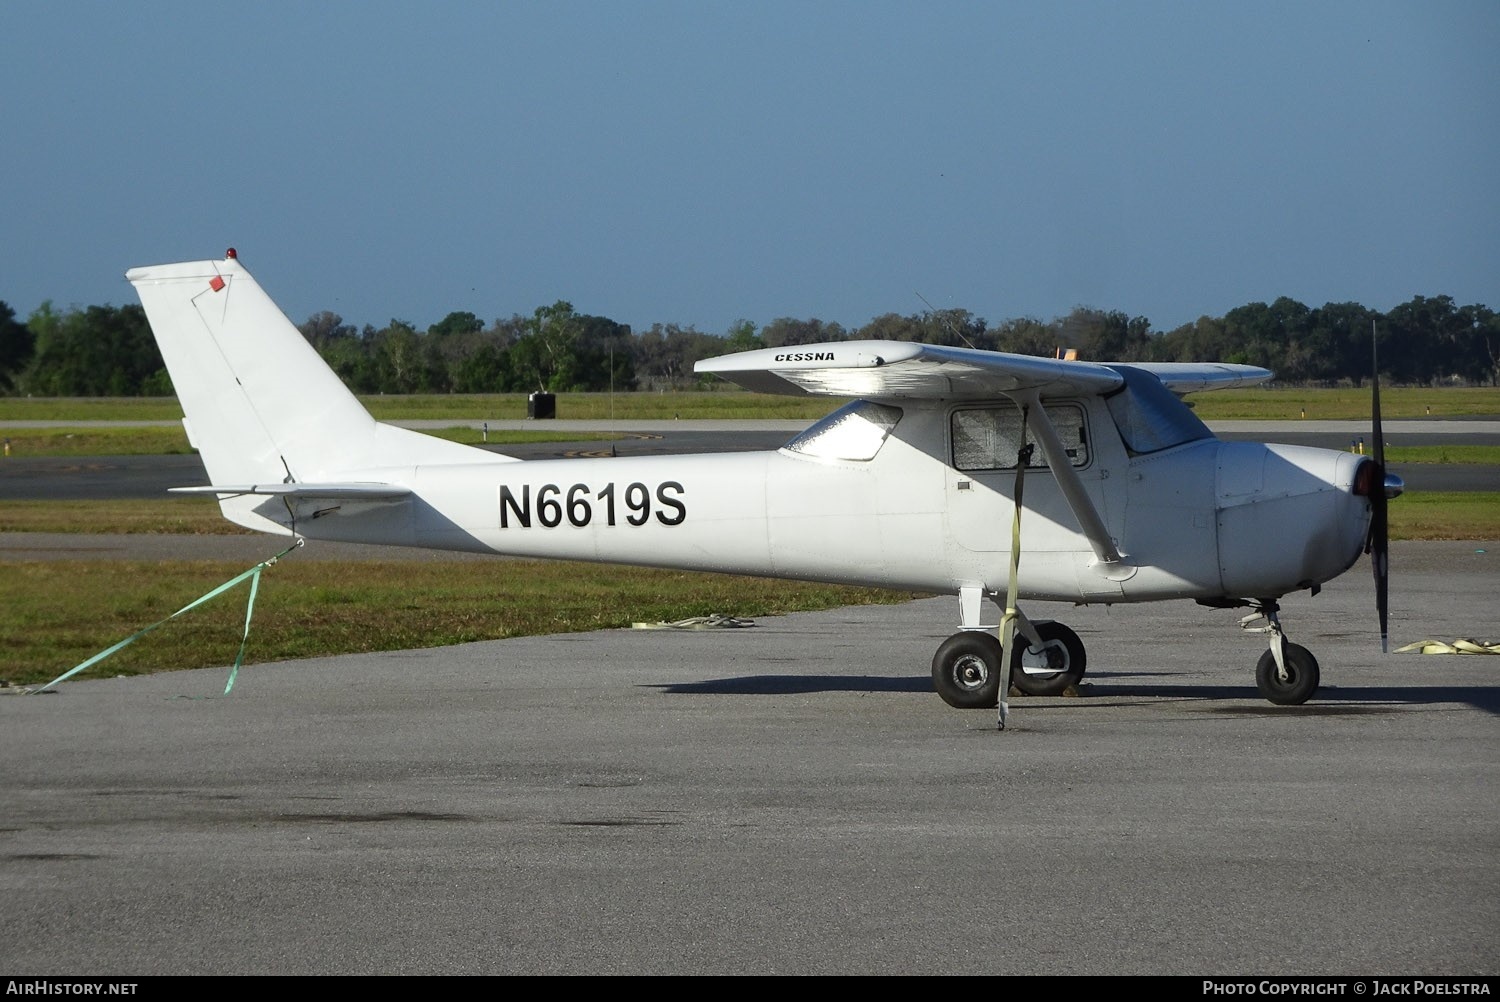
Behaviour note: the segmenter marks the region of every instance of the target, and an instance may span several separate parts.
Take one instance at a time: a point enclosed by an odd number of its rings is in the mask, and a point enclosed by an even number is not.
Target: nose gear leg
[[[1268,701],[1280,705],[1300,705],[1313,696],[1320,684],[1320,666],[1311,652],[1304,647],[1287,641],[1279,619],[1277,603],[1269,598],[1247,602],[1255,612],[1241,620],[1240,625],[1245,631],[1267,633],[1269,650],[1261,655],[1256,667],[1257,689]],[[1263,619],[1264,625],[1253,625]]]
[[[1239,627],[1247,632],[1267,634],[1271,656],[1274,660],[1277,679],[1283,683],[1289,680],[1286,658],[1286,639],[1279,617],[1279,604],[1273,599],[1252,600],[1248,605],[1256,611],[1240,619]],[[1262,620],[1265,625],[1253,625]]]

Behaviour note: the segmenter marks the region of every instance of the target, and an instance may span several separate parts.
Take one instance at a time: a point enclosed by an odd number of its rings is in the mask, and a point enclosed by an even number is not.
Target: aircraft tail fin
[[[351,472],[434,463],[504,461],[509,458],[376,422],[231,252],[225,259],[132,268],[127,274],[142,302],[184,413],[190,443],[199,450],[212,484],[331,482],[365,478],[346,476]]]

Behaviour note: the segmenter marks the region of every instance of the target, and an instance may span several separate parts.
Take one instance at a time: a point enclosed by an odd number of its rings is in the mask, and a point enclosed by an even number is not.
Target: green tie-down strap
[[[43,692],[100,662],[164,624],[231,589],[247,579],[251,581],[241,644],[227,681],[224,694],[229,694],[245,655],[253,610],[261,572],[304,543],[299,537],[291,546],[215,588],[163,619],[141,630],[86,660],[33,692]]]

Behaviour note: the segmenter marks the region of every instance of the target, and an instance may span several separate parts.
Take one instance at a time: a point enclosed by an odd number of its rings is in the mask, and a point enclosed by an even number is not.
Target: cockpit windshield
[[[848,461],[868,461],[874,458],[902,415],[900,408],[857,399],[830,414],[787,443],[785,450],[815,458]]]
[[[1214,437],[1204,423],[1152,373],[1126,365],[1113,365],[1109,367],[1124,377],[1125,385],[1105,398],[1110,413],[1128,450],[1137,455],[1161,451],[1184,443]]]

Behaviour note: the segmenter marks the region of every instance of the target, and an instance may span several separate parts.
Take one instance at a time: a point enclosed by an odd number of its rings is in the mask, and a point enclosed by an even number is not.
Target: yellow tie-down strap
[[[1395,653],[1450,654],[1487,654],[1500,655],[1500,642],[1480,642],[1470,639],[1458,639],[1450,643],[1430,639],[1406,645],[1397,649]]]
[[[641,630],[662,630],[666,629],[689,630],[701,630],[751,627],[755,625],[754,620],[735,617],[715,613],[707,616],[693,617],[673,622],[633,622],[631,628]]]

